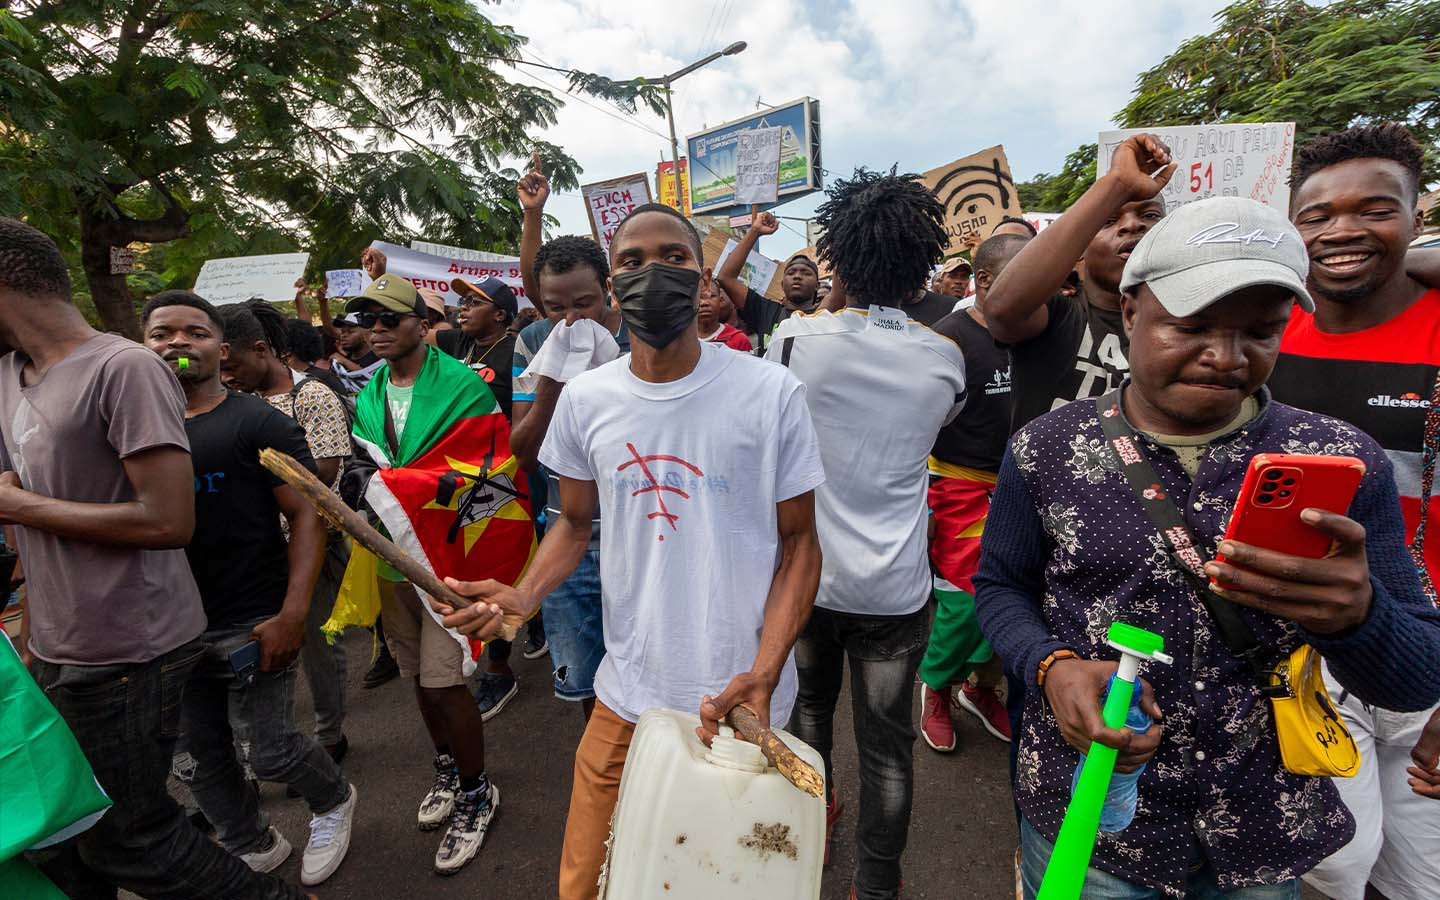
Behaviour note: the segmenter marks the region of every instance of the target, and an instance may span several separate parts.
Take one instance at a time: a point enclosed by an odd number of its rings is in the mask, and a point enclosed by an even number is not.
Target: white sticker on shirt
[[[895,308],[872,306],[869,310],[867,329],[877,328],[902,334],[905,332],[908,321],[908,317],[902,310]]]

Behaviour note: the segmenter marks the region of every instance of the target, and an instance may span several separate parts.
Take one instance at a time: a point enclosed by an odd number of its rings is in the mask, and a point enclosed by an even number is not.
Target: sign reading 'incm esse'
[[[621,222],[634,208],[652,202],[648,178],[644,172],[620,178],[581,186],[581,190],[595,239],[607,253],[612,239]]]

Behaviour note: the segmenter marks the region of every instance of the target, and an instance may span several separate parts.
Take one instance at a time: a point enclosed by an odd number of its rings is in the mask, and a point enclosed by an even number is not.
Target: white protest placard
[[[1049,212],[1024,212],[1021,217],[1034,227],[1037,233],[1044,230],[1060,218],[1061,213]]]
[[[651,202],[648,176],[645,172],[620,178],[581,186],[581,192],[590,220],[593,236],[608,255],[611,240],[622,221],[634,208]]]
[[[521,308],[533,305],[524,295],[519,258],[506,258],[490,261],[470,260],[424,253],[405,247],[376,240],[370,245],[387,256],[386,273],[403,277],[419,288],[427,288],[440,294],[447,306],[459,304],[459,294],[454,290],[453,279],[458,278],[474,283],[491,276],[498,277],[512,289]]]
[[[784,128],[776,127],[750,129],[738,132],[736,149],[735,204],[740,205],[770,204],[777,202],[781,143]]]
[[[752,251],[747,257],[740,274],[740,280],[758,293],[765,294],[778,269],[778,262],[757,252]],[[739,245],[734,239],[728,239],[714,267],[716,271]]]
[[[1100,132],[1098,141],[1097,178],[1108,172],[1115,149],[1129,137],[1144,133],[1153,134],[1170,147],[1172,161],[1177,164],[1175,173],[1161,194],[1168,210],[1196,200],[1217,196],[1235,196],[1253,199],[1288,213],[1291,169],[1295,136],[1295,123],[1245,123],[1228,125],[1168,126]]]
[[[371,280],[366,272],[362,269],[326,270],[326,296],[332,298],[345,298],[357,296],[370,284]]]
[[[274,301],[292,300],[296,294],[295,282],[303,276],[308,260],[307,252],[210,259],[203,264],[192,291],[214,305],[232,304],[255,298]]]

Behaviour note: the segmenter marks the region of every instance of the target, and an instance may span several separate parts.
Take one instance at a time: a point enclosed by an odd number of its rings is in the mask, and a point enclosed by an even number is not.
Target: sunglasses
[[[361,328],[370,329],[378,322],[388,329],[396,329],[404,318],[417,317],[415,313],[399,313],[391,311],[377,313],[364,312],[355,314]]]
[[[473,294],[469,294],[461,298],[459,305],[460,309],[468,309],[476,307],[483,303],[495,306],[494,302],[486,298]]]

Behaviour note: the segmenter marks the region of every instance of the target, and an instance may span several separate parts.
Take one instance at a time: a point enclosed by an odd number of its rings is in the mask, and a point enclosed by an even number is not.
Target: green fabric
[[[0,862],[0,900],[66,900],[66,895],[62,892],[37,869],[20,857]]]
[[[960,590],[943,590],[936,586],[933,593],[938,604],[926,651],[919,670],[920,677],[925,685],[936,691],[940,691],[965,679],[978,666],[993,659],[993,650],[983,636],[979,626],[974,599],[970,593]]]
[[[0,860],[12,859],[28,848],[59,835],[72,826],[94,818],[111,804],[95,780],[94,773],[68,726],[23,665],[9,639],[0,637],[0,722],[5,723],[0,738],[0,830]]]
[[[385,438],[386,405],[390,388],[388,366],[378,371],[357,398],[353,432],[356,437],[379,449],[389,466],[405,466],[422,456],[461,419],[492,414],[498,409],[493,393],[467,366],[435,347],[427,345],[425,359],[418,377],[411,388],[414,399],[402,434],[398,434],[399,454],[392,456]]]

